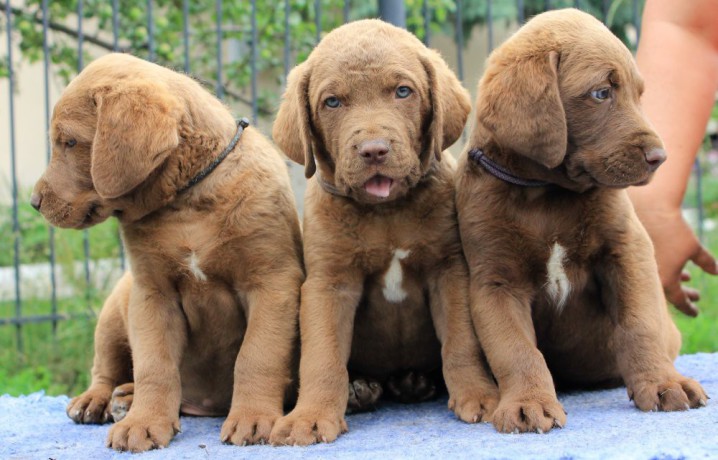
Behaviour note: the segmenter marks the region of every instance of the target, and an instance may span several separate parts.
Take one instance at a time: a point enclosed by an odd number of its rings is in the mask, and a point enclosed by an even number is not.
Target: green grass
[[[688,267],[693,279],[687,284],[699,290],[701,294],[701,299],[697,304],[700,310],[699,316],[695,319],[685,316],[672,307],[671,308],[675,321],[682,334],[683,342],[681,350],[682,354],[702,352],[718,352],[718,277],[703,273],[690,262]],[[718,231],[714,231],[705,235],[705,243],[714,255],[718,255]]]
[[[0,326],[0,394],[7,393],[17,395],[43,390],[52,395],[67,394],[73,395],[78,394],[88,386],[93,353],[93,337],[96,321],[95,314],[98,309],[88,310],[85,298],[61,300],[58,306],[59,312],[83,315],[69,320],[58,321],[54,336],[51,322],[23,324],[21,331],[24,352],[19,354],[17,346],[17,330],[14,325]],[[51,310],[50,302],[46,300],[39,301],[30,299],[23,302],[23,315],[49,314]],[[2,317],[13,316],[6,313],[14,310],[14,302],[0,302],[0,310]],[[99,300],[94,300],[94,305],[100,305]]]

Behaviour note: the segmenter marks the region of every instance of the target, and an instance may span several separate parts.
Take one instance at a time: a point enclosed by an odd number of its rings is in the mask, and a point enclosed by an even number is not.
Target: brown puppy
[[[142,451],[167,445],[179,428],[179,413],[215,416],[230,413],[222,429],[222,440],[238,444],[266,441],[275,419],[282,415],[284,392],[290,380],[292,350],[296,335],[299,288],[303,279],[300,230],[284,161],[263,136],[251,127],[241,132],[226,107],[188,77],[131,56],[114,54],[97,59],[70,83],[54,109],[50,133],[53,149],[51,164],[35,187],[32,202],[54,226],[85,229],[113,215],[119,218],[132,272],[121,279],[102,311],[95,335],[95,355],[90,389],[69,403],[67,414],[78,423],[101,423],[109,419],[111,393],[116,386],[134,381],[134,398],[127,416],[110,428],[107,444],[117,450]],[[123,385],[116,396],[117,413],[120,417],[133,385]],[[227,157],[199,183],[197,178],[226,151]],[[238,133],[242,134],[234,148],[231,144]]]
[[[646,183],[665,157],[660,140],[642,114],[639,101],[643,85],[629,50],[596,19],[577,10],[558,10],[536,16],[492,55],[479,87],[476,125],[458,171],[457,198],[461,235],[471,272],[471,306],[475,325],[502,395],[492,420],[496,428],[504,432],[545,431],[565,425],[566,416],[556,396],[552,377],[561,383],[585,386],[624,382],[634,403],[642,410],[682,410],[706,404],[706,395],[698,383],[677,373],[672,362],[679,350],[680,335],[668,315],[649,238],[636,216],[623,188]]]
[[[278,422],[271,434],[271,443],[306,444],[332,441],[347,428],[343,415],[347,402],[348,371],[383,380],[398,372],[410,370],[426,372],[443,367],[452,409],[464,420],[474,422],[489,415],[497,401],[496,388],[480,365],[479,345],[472,328],[468,305],[468,271],[462,254],[455,213],[453,175],[455,164],[448,152],[442,153],[461,133],[470,108],[467,93],[439,55],[423,46],[412,34],[377,20],[362,20],[343,26],[327,35],[304,63],[293,69],[273,130],[274,140],[295,161],[305,164],[308,183],[304,216],[306,280],[302,288],[300,322],[302,348],[299,397],[296,409]]]

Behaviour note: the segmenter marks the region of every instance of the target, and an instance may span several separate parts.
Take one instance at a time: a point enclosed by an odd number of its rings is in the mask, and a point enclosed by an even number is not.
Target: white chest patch
[[[410,253],[410,251],[399,249],[394,251],[393,256],[388,269],[384,277],[384,283],[383,294],[388,301],[394,303],[398,303],[402,301],[407,297],[407,293],[402,289],[403,276],[402,267],[400,261],[406,258]]]
[[[571,292],[571,286],[564,268],[564,261],[566,257],[566,249],[557,242],[555,242],[551,251],[547,264],[547,277],[546,290],[548,294],[555,303],[558,311],[561,312]]]
[[[206,281],[207,277],[202,270],[199,265],[199,259],[194,251],[188,257],[187,262],[188,268],[195,278],[201,281]]]

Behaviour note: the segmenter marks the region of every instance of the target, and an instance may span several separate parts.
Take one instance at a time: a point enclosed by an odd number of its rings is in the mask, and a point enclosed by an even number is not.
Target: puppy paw
[[[464,387],[450,392],[450,396],[448,404],[448,408],[453,411],[458,418],[467,423],[489,422],[499,402],[499,396],[498,389],[494,387],[486,388],[476,385],[464,385]]]
[[[178,416],[173,418],[158,416],[151,414],[140,414],[136,412],[130,414],[121,421],[111,427],[106,443],[107,447],[120,451],[142,452],[154,449],[167,447],[174,435],[180,432],[180,424]]]
[[[348,386],[349,394],[346,414],[360,412],[371,411],[375,410],[375,407],[383,392],[381,384],[377,380],[359,378],[349,382]]]
[[[107,387],[91,388],[79,396],[72,399],[66,408],[66,413],[75,423],[84,424],[103,424],[112,420],[110,412],[110,407],[111,389]]]
[[[562,428],[566,422],[566,414],[562,406],[554,396],[547,394],[528,399],[521,399],[503,398],[494,412],[492,419],[494,426],[498,431],[506,433],[520,433],[527,432],[546,433],[555,427]]]
[[[224,443],[243,446],[257,444],[264,444],[269,441],[271,432],[276,420],[282,415],[281,411],[242,408],[235,410],[231,410],[221,429],[220,440]]]
[[[425,374],[418,372],[410,371],[402,375],[390,377],[386,384],[387,389],[392,398],[403,403],[414,403],[426,401],[434,398],[437,394],[436,384],[433,379]]]
[[[680,375],[676,375],[671,378],[658,378],[641,380],[627,387],[629,397],[640,410],[647,411],[682,411],[707,405],[708,396],[700,384],[694,380]]]
[[[343,416],[336,416],[324,410],[295,410],[286,416],[279,419],[272,430],[269,441],[273,445],[295,445],[304,446],[321,442],[333,442],[341,434],[347,432],[348,428]]]
[[[110,412],[114,421],[118,422],[125,418],[132,404],[134,393],[134,383],[130,382],[116,387],[112,393],[112,396],[110,404]]]

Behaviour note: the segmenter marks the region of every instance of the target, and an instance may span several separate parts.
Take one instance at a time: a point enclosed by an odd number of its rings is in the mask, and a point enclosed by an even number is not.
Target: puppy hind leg
[[[436,398],[440,393],[440,389],[442,385],[440,375],[410,370],[402,373],[391,376],[386,383],[387,394],[393,399],[399,402],[408,404],[428,401]]]
[[[92,371],[92,379],[90,387],[79,396],[72,399],[65,410],[67,414],[74,422],[82,424],[103,424],[113,420],[111,412],[111,402],[112,392],[116,385],[132,381],[132,366],[130,349],[125,325],[122,317],[121,310],[124,306],[121,302],[121,297],[116,290],[108,299],[99,317],[95,332],[94,346],[95,350]]]
[[[117,422],[123,419],[127,414],[131,407],[134,395],[134,382],[129,382],[116,387],[112,393],[110,405],[110,412],[114,421]]]
[[[369,378],[352,378],[348,385],[348,394],[349,392],[346,414],[374,411],[378,402],[384,391],[381,383],[377,380]]]

